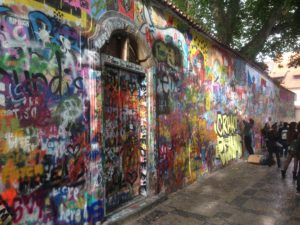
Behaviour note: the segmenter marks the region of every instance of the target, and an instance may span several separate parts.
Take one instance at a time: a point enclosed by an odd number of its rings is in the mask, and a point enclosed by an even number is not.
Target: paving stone
[[[139,223],[145,225],[152,224],[156,221],[160,219],[167,214],[166,212],[158,210],[155,210],[153,211],[146,216],[138,220]]]
[[[179,191],[168,196],[167,200],[147,212],[124,225],[206,225],[300,225],[300,197],[295,195],[295,184],[289,174],[285,180],[281,179],[280,170],[274,167],[252,165],[243,162],[231,165],[202,178],[197,182]],[[287,174],[291,173],[290,169]]]
[[[242,207],[249,199],[250,198],[239,196],[238,196],[230,203],[239,207]]]
[[[259,182],[255,183],[252,187],[254,189],[261,189],[267,184],[264,182]]]
[[[218,212],[215,214],[215,218],[216,217],[223,219],[226,219],[232,216],[232,214],[227,212]]]
[[[154,222],[150,224],[153,225],[204,225],[205,223],[205,221],[201,221],[196,219],[192,217],[187,217],[189,218],[180,215],[172,214],[168,214],[162,219],[164,220],[157,220]]]
[[[215,217],[213,218],[211,218],[207,220],[207,222],[212,224],[219,225],[223,225],[225,221],[226,220],[221,218]]]
[[[252,196],[256,194],[257,190],[255,189],[248,189],[244,191],[243,194],[247,196]]]
[[[254,194],[253,198],[266,200],[267,201],[273,201],[277,199],[278,199],[278,195],[275,193],[270,192],[270,191],[263,190],[259,190]]]
[[[178,215],[182,217],[191,218],[198,219],[196,220],[202,221],[206,221],[207,217],[202,215],[186,211],[177,209],[176,208],[173,212],[172,210],[172,213]]]
[[[300,223],[300,221],[298,220],[291,219],[287,221],[286,220],[286,225],[299,225]]]
[[[274,203],[276,202],[274,202],[262,201],[262,200],[249,199],[243,206],[244,208],[249,209],[255,210],[260,212],[263,213],[267,212],[272,213],[276,212],[281,208],[280,205]]]
[[[230,222],[245,225],[275,225],[276,219],[270,216],[258,215],[253,213],[249,213],[243,212],[243,213],[238,215],[238,214],[232,216],[229,220]]]
[[[300,207],[296,207],[296,208],[291,209],[290,214],[291,217],[295,218],[296,217],[300,217]]]

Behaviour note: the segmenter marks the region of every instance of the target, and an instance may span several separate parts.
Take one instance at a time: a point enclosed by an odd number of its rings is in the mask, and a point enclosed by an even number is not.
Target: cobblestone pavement
[[[291,164],[285,179],[281,179],[280,168],[249,164],[245,162],[240,162],[217,171],[207,176],[202,178],[197,182],[187,187],[169,195],[169,199],[138,217],[123,224],[126,225],[300,225],[300,197],[295,194],[296,183],[292,179]]]

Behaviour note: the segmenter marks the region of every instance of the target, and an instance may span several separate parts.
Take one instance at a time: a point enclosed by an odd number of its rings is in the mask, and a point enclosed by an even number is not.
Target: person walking
[[[300,195],[300,167],[299,163],[300,165],[300,120],[297,125],[298,136],[297,137],[298,145],[297,143],[295,154],[295,159],[296,157],[298,161],[297,164],[298,166],[299,164],[299,168],[297,175],[297,181],[296,185],[297,183],[296,190],[297,192],[296,193],[299,197]]]
[[[289,123],[285,122],[283,123],[283,127],[279,129],[280,139],[280,143],[281,143],[283,147],[282,148],[282,154],[285,158],[287,157],[288,147],[287,138],[288,128],[288,124]]]
[[[270,128],[269,123],[265,123],[265,124],[262,130],[261,129],[261,134],[262,144],[261,142],[262,149],[267,150],[268,152],[268,147],[269,143],[268,134],[270,130]]]
[[[297,182],[296,191],[297,195],[300,195],[300,168],[297,174]],[[296,149],[295,156],[297,157],[298,161],[299,164],[300,156],[300,144],[298,143],[298,145]],[[298,135],[298,141],[299,143],[300,141],[300,135]]]
[[[245,146],[249,154],[249,155],[254,154],[253,147],[252,148],[253,138],[253,133],[254,121],[251,117],[248,122],[244,120],[243,119],[244,127],[244,138]]]
[[[294,164],[293,179],[296,180],[297,180],[297,175],[299,174],[300,168],[300,159],[299,155],[300,147],[300,120],[297,124],[297,139],[295,144],[294,159]]]
[[[280,148],[281,144],[279,143],[280,139],[277,126],[277,123],[274,123],[271,128],[271,129],[268,133],[269,144],[268,149],[269,154],[268,159],[268,165],[271,166],[273,162],[273,153],[275,153],[276,157],[277,165],[279,169],[281,165],[280,158]]]
[[[281,171],[282,178],[285,178],[286,174],[286,172],[291,161],[295,156],[295,152],[297,147],[297,141],[298,133],[296,129],[297,125],[297,123],[295,122],[291,122],[289,126],[289,127],[287,135],[288,153],[288,155],[284,164],[284,166],[282,170]],[[296,161],[294,161],[293,178],[294,179],[298,178],[296,176],[298,168],[298,160]]]

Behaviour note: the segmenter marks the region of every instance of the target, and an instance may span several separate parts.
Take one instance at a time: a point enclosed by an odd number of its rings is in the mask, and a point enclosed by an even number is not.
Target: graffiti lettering
[[[18,168],[13,165],[7,165],[3,167],[2,172],[2,181],[5,183],[9,181],[14,181],[25,178],[29,178],[33,177],[40,176],[43,174],[43,166],[41,165],[28,166],[24,167]]]
[[[95,224],[103,219],[104,215],[104,210],[102,201],[99,200],[97,201],[92,202],[92,204],[85,206],[82,210],[81,208],[69,209],[65,209],[62,203],[60,206],[60,215],[58,219],[59,222],[64,222],[70,224],[82,224],[87,222],[93,224]]]
[[[217,117],[217,121],[215,125],[215,131],[217,135],[216,157],[220,158],[223,164],[225,164],[229,162],[229,161],[233,159],[240,158],[242,154],[241,136],[238,133],[237,119],[236,115],[229,115],[218,113]]]
[[[15,198],[13,205],[13,209],[15,214],[13,220],[15,223],[19,223],[23,218],[25,213],[26,214],[30,215],[32,221],[33,220],[38,220],[42,218],[43,216],[43,208],[45,204],[44,199],[45,201],[45,191],[36,191],[27,196],[24,196]]]
[[[78,199],[79,189],[76,187],[69,187],[63,186],[65,187],[55,188],[53,189],[52,194],[53,198],[61,198],[65,201],[69,200],[73,200],[78,201]]]

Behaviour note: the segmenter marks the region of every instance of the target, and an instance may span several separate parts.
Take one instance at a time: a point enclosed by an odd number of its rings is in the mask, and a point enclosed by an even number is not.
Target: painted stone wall
[[[154,76],[155,82],[154,88],[156,95],[155,100],[157,124],[157,136],[155,149],[157,156],[155,169],[158,188],[158,192],[163,190],[170,191],[175,190],[185,184],[195,180],[198,175],[212,170],[242,156],[242,120],[252,117],[255,121],[255,148],[260,149],[260,130],[268,117],[272,117],[272,121],[290,120],[294,115],[293,99],[294,95],[290,92],[276,86],[259,71],[243,60],[229,52],[196,31],[192,28],[159,5],[149,3],[146,7],[140,0],[135,2],[135,22],[151,47],[156,61]]]
[[[101,191],[101,170],[100,143],[97,139],[97,115],[99,99],[96,98],[96,86],[100,73],[91,69],[91,65],[99,59],[98,53],[89,50],[87,44],[87,37],[83,33],[88,28],[86,18],[91,9],[89,1],[74,1],[70,4],[64,4],[63,10],[57,9],[57,1],[4,1],[0,8],[0,111],[0,169],[1,173],[0,184],[1,206],[7,210],[1,210],[1,221],[7,221],[12,220],[14,224],[82,224],[87,223],[94,224],[102,219],[104,215],[104,210]]]
[[[255,146],[259,150],[260,144],[259,131],[268,116],[272,116],[274,121],[293,119],[294,114],[293,103],[294,94],[275,85],[260,72],[249,64],[196,31],[185,22],[157,3],[148,2],[146,6],[142,1],[64,0],[0,0],[0,217],[2,222],[11,221],[15,224],[99,224],[109,212],[135,196],[170,192],[196,180],[201,174],[209,172],[241,157],[243,153],[241,133],[241,120],[253,116],[256,125]],[[132,33],[138,33],[150,52],[153,63],[143,68],[143,76],[104,66],[101,62],[101,47],[108,37],[102,40],[93,37],[111,27],[98,28],[102,20],[110,11],[117,11],[133,29]],[[128,33],[128,26],[114,25]]]

